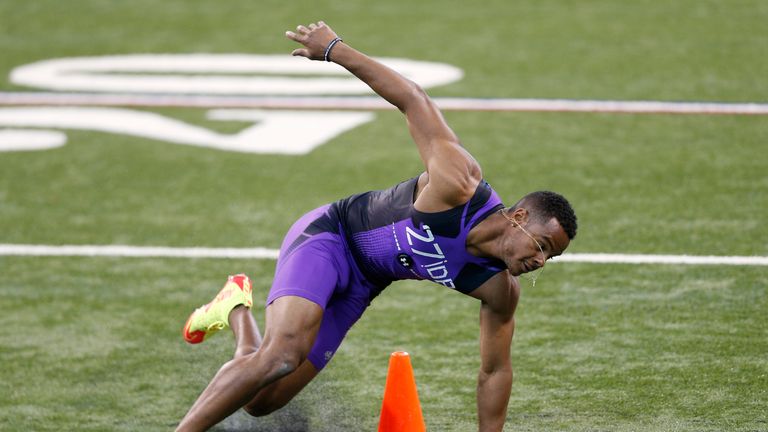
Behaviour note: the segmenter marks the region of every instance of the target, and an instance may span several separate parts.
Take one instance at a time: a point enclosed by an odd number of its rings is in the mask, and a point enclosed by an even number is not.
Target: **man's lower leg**
[[[229,324],[235,336],[236,346],[234,357],[236,358],[241,356],[250,354],[258,350],[262,343],[262,338],[256,322],[249,308],[239,304],[229,313]]]

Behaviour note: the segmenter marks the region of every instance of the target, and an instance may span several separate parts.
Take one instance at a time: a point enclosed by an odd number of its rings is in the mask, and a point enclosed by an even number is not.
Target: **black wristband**
[[[331,41],[328,45],[325,50],[324,56],[324,60],[327,62],[331,62],[329,55],[332,49],[338,42],[342,42],[343,40],[339,37],[337,37]]]

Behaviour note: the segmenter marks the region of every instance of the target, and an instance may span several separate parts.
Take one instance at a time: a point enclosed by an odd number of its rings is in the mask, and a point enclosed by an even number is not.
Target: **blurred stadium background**
[[[323,18],[351,44],[367,54],[449,64],[464,72],[460,80],[428,90],[435,97],[711,102],[765,104],[768,100],[768,3],[757,0],[610,1],[600,0],[485,1],[480,4],[450,1],[197,1],[3,0],[0,9],[0,148],[21,131],[50,131],[43,139],[66,139],[66,144],[43,150],[0,151],[0,245],[101,245],[276,249],[293,220],[307,210],[358,191],[386,187],[420,172],[421,166],[400,115],[392,110],[351,110],[371,117],[303,155],[242,153],[73,126],[99,111],[72,111],[81,118],[54,128],[49,111],[19,119],[19,110],[48,104],[23,105],[9,96],[55,93],[10,81],[13,69],[47,59],[140,54],[288,54],[294,47],[283,31]],[[524,287],[513,349],[515,381],[507,422],[508,430],[768,431],[768,272],[765,265],[610,264],[553,262],[535,287]],[[274,266],[273,259],[29,256],[7,251],[0,256],[0,430],[171,430],[234,347],[229,334],[193,348],[182,341],[179,331],[188,313],[218,290],[228,274],[246,272],[256,280],[256,302],[263,302]],[[758,264],[768,257],[768,122],[765,115],[630,114],[451,110],[445,116],[508,204],[532,189],[552,189],[567,195],[579,214],[580,230],[568,253],[752,256]],[[359,431],[376,428],[389,352],[410,351],[428,430],[463,431],[475,429],[475,386],[478,363],[476,302],[427,283],[399,283],[387,289],[352,331],[328,369],[284,410],[260,421],[236,413],[214,430]],[[221,135],[234,134],[255,123],[247,117],[218,120],[210,116],[211,107],[104,105],[92,109],[119,108],[183,122]],[[295,130],[310,127],[296,116]]]

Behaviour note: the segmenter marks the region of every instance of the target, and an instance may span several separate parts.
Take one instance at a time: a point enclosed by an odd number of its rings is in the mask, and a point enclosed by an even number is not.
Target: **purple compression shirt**
[[[319,370],[323,369],[333,356],[347,332],[363,313],[372,299],[394,280],[419,279],[429,280],[466,294],[474,290],[506,267],[502,261],[474,256],[466,251],[466,237],[472,228],[504,205],[486,181],[481,182],[469,202],[443,212],[425,213],[415,210],[413,204],[417,181],[415,177],[388,189],[359,194],[313,210],[303,216],[292,226],[283,242],[267,304],[282,296],[300,296],[316,303],[324,309],[322,322],[308,360]]]
[[[414,209],[414,199],[418,178],[413,178],[388,189],[368,192],[352,196],[332,204],[327,211],[327,225],[320,220],[316,221],[316,228],[326,231],[341,232],[360,271],[374,285],[380,288],[372,297],[393,281],[405,279],[429,280],[464,293],[469,293],[497,273],[506,269],[505,264],[500,260],[475,256],[466,251],[466,238],[471,229],[494,212],[504,207],[498,195],[487,182],[481,181],[471,199],[466,204],[436,213],[424,213]]]

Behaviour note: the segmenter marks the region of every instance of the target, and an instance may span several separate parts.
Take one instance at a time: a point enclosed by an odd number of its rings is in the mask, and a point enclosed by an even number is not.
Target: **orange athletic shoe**
[[[252,297],[251,281],[245,274],[240,274],[229,277],[226,284],[211,302],[195,310],[189,317],[183,329],[183,336],[186,342],[193,344],[201,343],[210,336],[229,325],[228,321],[229,313],[238,305],[243,305],[250,308],[253,302]]]

